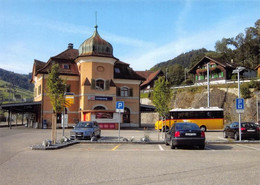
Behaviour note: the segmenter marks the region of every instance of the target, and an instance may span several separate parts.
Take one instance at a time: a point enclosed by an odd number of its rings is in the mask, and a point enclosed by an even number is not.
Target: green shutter
[[[117,87],[116,92],[117,90],[117,96],[120,96],[120,88]]]
[[[133,90],[134,89],[130,88],[128,90],[128,96],[132,97],[133,95]]]
[[[110,88],[110,80],[106,80],[105,83],[105,90],[109,90]]]
[[[95,89],[96,85],[96,80],[95,79],[91,79],[91,88],[94,89]]]

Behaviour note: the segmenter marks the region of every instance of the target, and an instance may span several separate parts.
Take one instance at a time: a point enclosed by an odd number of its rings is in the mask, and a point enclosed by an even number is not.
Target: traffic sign
[[[236,98],[236,112],[239,113],[244,113],[244,99],[242,98]]]
[[[116,112],[124,112],[124,101],[117,101],[116,104]]]
[[[65,93],[65,107],[70,107],[73,103],[74,105],[74,93]]]

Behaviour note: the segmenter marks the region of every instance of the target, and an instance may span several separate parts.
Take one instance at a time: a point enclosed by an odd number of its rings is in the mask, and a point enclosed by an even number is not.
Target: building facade
[[[32,80],[35,86],[34,93],[34,101],[42,101],[41,108],[42,116],[40,121],[46,122],[50,128],[52,113],[53,112],[49,97],[47,95],[47,85],[48,74],[53,64],[58,63],[60,68],[59,70],[60,76],[66,83],[66,92],[74,96],[74,103],[65,109],[65,114],[68,121],[68,126],[72,126],[79,121],[97,121],[102,129],[117,129],[120,120],[122,126],[132,126],[137,127],[140,123],[140,84],[144,79],[135,72],[128,64],[121,61],[113,56],[113,48],[111,44],[100,37],[96,26],[93,35],[82,43],[78,50],[73,48],[72,44],[68,44],[68,49],[64,51],[56,56],[50,58],[47,63],[36,60],[34,62]],[[116,101],[124,101],[125,106],[124,113],[120,115],[116,111]],[[58,127],[61,122],[62,113],[59,113],[57,119]]]
[[[222,59],[214,59],[210,57],[205,56],[196,64],[191,68],[188,72],[194,76],[194,84],[203,84],[207,83],[207,64],[209,64],[209,75],[210,83],[214,84],[215,83],[225,83],[231,80],[236,80],[237,78],[236,74],[232,72],[238,67],[235,63],[231,62],[227,62]],[[245,68],[241,73],[240,79],[252,79],[256,77],[256,71],[251,69]]]

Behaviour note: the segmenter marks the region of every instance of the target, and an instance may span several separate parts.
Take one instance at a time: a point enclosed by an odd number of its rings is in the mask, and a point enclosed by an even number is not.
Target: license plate
[[[255,132],[255,130],[246,130],[249,132]]]
[[[196,133],[185,133],[186,136],[196,136]]]

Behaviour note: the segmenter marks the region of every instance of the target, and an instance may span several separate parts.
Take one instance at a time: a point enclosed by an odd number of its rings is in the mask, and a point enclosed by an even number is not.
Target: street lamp
[[[256,121],[257,119],[257,124],[259,124],[259,102],[258,104],[259,100],[258,96],[260,93],[258,93],[260,92],[256,93],[256,103],[257,113],[257,117]]]
[[[244,70],[246,68],[244,67],[239,66],[239,68],[238,66],[235,70],[234,69],[232,73],[237,73],[238,75],[238,98],[240,98],[240,72]],[[241,141],[241,113],[237,113],[239,114],[239,141]]]

